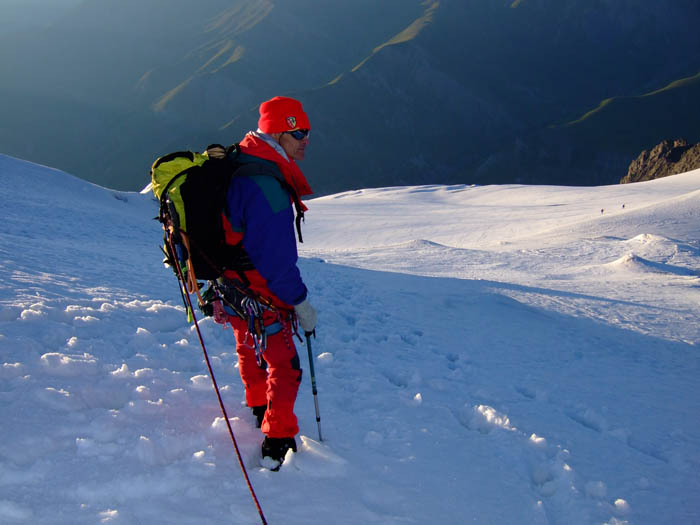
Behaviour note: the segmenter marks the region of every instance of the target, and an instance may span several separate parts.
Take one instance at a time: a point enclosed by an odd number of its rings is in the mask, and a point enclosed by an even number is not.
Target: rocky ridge
[[[627,175],[620,180],[620,184],[647,181],[690,171],[700,167],[700,142],[692,146],[686,139],[678,139],[663,141],[650,150],[644,150],[629,166]]]

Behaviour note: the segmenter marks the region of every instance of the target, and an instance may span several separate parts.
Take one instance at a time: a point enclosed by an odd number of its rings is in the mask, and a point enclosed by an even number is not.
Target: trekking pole
[[[315,374],[314,367],[313,357],[311,347],[311,335],[315,335],[315,330],[311,332],[305,332],[308,354],[310,370],[312,389],[314,400],[315,409],[317,425],[318,427],[319,441],[323,441],[321,430],[320,420],[320,416],[317,393]]]
[[[242,471],[249,490],[257,509],[263,525],[268,525],[259,501],[256,495],[246,469],[230,423],[220,391],[214,375],[212,367],[203,339],[194,311],[190,295],[185,287],[185,297],[190,310],[196,331],[212,381],[220,407],[221,411],[223,415]],[[178,278],[182,284],[186,287],[184,276],[177,260],[175,265]]]

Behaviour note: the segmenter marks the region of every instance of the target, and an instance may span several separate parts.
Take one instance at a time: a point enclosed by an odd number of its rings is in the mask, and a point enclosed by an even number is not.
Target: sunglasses
[[[308,137],[310,133],[310,129],[300,129],[298,130],[290,131],[284,133],[290,134],[294,139],[298,140],[302,140],[307,137]]]

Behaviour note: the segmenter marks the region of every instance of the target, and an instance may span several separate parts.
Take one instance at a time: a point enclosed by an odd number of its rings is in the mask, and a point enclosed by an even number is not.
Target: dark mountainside
[[[639,153],[670,137],[682,136],[693,142],[700,140],[700,37],[694,21],[700,22],[700,4],[695,0],[675,0],[662,6],[651,0],[513,0],[358,0],[277,2],[272,0],[202,0],[195,6],[187,0],[86,0],[47,29],[21,34],[0,34],[0,115],[0,152],[60,168],[110,188],[136,190],[145,186],[151,161],[158,155],[185,148],[200,149],[213,142],[231,143],[256,124],[258,103],[279,93],[300,98],[311,117],[313,130],[309,152],[302,166],[317,194],[388,185],[438,183],[616,184]]]

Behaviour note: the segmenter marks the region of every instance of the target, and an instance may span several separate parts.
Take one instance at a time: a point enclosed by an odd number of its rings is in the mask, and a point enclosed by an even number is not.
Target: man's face
[[[279,138],[279,143],[287,154],[289,158],[299,161],[304,159],[305,153],[305,149],[309,140],[308,134],[300,139],[296,139],[289,133],[282,133]]]

